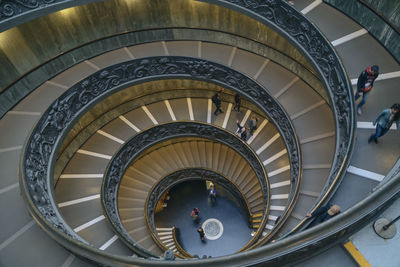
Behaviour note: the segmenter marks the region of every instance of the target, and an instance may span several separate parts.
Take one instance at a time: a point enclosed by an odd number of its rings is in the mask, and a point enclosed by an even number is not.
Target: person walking
[[[242,125],[241,127],[239,120],[236,120],[237,127],[238,127],[236,131],[236,134],[239,135],[240,135],[241,131],[243,127]]]
[[[199,216],[200,210],[197,208],[193,208],[193,209],[190,215],[192,219],[195,223],[199,223]]]
[[[241,100],[240,94],[237,93],[235,96],[235,106],[231,109],[234,111],[240,112]]]
[[[244,141],[248,140],[247,139],[247,134],[246,129],[245,127],[240,125],[239,120],[236,121],[237,125],[238,129],[237,128],[236,134],[241,136],[239,137]]]
[[[205,235],[204,231],[202,227],[199,227],[197,230],[197,231],[199,234],[201,240],[204,241],[205,241]]]
[[[316,210],[312,213],[307,213],[306,216],[308,218],[315,218],[315,223],[318,224],[328,220],[333,217],[340,213],[340,207],[337,205],[333,205],[329,208],[326,206],[321,207]]]
[[[241,131],[241,135],[240,136],[241,140],[246,141],[247,139],[247,132],[245,127],[243,127]]]
[[[216,201],[216,191],[214,185],[211,184],[209,190],[209,197],[212,203],[215,203]]]
[[[373,123],[374,127],[376,124],[376,132],[369,137],[368,142],[368,143],[372,143],[372,139],[377,145],[378,141],[378,138],[386,134],[389,130],[393,123],[395,121],[397,130],[400,130],[400,125],[399,121],[400,117],[400,104],[397,103],[392,105],[390,109],[386,109],[381,112],[377,117]]]
[[[249,121],[250,136],[252,136],[254,132],[257,128],[258,119],[254,114],[251,119]]]
[[[362,114],[361,107],[365,104],[367,97],[372,89],[374,82],[378,76],[379,74],[379,66],[375,65],[372,66],[367,68],[364,71],[363,70],[359,76],[357,83],[357,90],[355,96],[355,100],[358,100],[362,95],[362,99],[360,102],[357,106],[357,114],[360,115]]]
[[[221,109],[221,105],[220,94],[217,92],[212,98],[212,102],[215,104],[216,108],[215,112],[214,113],[215,116],[219,115],[218,114],[218,112],[223,113],[223,111]]]

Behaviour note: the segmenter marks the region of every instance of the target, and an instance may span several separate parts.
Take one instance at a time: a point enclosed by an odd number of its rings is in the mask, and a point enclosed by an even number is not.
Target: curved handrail
[[[172,234],[175,245],[179,253],[186,258],[194,258],[192,257],[194,256],[187,252],[183,249],[178,241],[177,237],[177,233],[179,229],[174,226],[172,229]]]
[[[258,84],[244,75],[227,67],[208,61],[185,57],[151,57],[117,64],[106,68],[91,75],[68,90],[53,103],[38,121],[24,147],[21,160],[21,189],[27,199],[30,212],[36,220],[42,221],[41,225],[50,233],[59,231],[69,237],[71,242],[80,247],[84,244],[81,238],[67,225],[59,212],[53,196],[53,176],[55,159],[62,143],[69,130],[84,113],[101,100],[114,92],[131,85],[153,80],[173,78],[184,78],[202,80],[220,85],[240,93],[253,101],[258,108],[270,116],[284,140],[287,150],[291,152],[289,156],[291,168],[291,180],[296,182],[290,186],[298,186],[300,174],[300,156],[299,143],[292,124],[283,108]],[[134,251],[141,255],[148,253],[139,246],[134,246]],[[152,253],[146,255],[153,257]]]
[[[373,6],[373,5],[364,0],[358,0],[358,1],[369,9],[385,22],[387,24],[398,34],[400,34],[400,28],[399,26],[394,24],[394,23],[389,16],[389,18],[382,13],[377,7],[378,6]]]
[[[245,195],[244,195],[239,186],[230,179],[222,174],[206,168],[191,167],[189,168],[179,169],[165,176],[156,182],[150,190],[145,203],[145,218],[149,228],[153,233],[156,232],[156,228],[154,220],[155,208],[161,196],[172,187],[184,181],[193,180],[208,180],[220,185],[233,194],[240,203],[242,209],[246,210],[248,219],[252,216],[250,207]]]
[[[360,25],[383,46],[392,57],[400,64],[400,51],[398,44],[400,41],[400,36],[399,27],[393,24],[390,19],[387,18],[364,0],[323,0],[324,3],[327,4],[336,9]],[[383,2],[383,6],[387,3],[396,1],[375,1],[380,7]]]
[[[240,189],[238,185],[225,176],[212,170],[205,168],[191,168],[186,168],[174,171],[157,181],[150,190],[145,203],[145,220],[148,228],[152,234],[152,238],[158,245],[162,244],[162,248],[166,250],[164,245],[155,233],[157,232],[154,220],[154,215],[156,206],[161,196],[172,187],[182,182],[190,180],[209,180],[224,187],[227,191],[231,192],[240,203],[242,208],[247,212],[247,217],[250,218],[251,212],[247,199]]]
[[[317,81],[317,77],[315,73],[309,70],[309,67],[298,61],[294,58],[284,53],[257,40],[249,39],[248,37],[233,33],[229,33],[222,31],[206,29],[211,39],[213,35],[226,35],[226,39],[216,41],[212,39],[205,40],[200,38],[195,38],[188,40],[185,38],[180,39],[176,37],[167,40],[164,38],[157,38],[157,33],[162,36],[169,35],[165,32],[172,31],[176,32],[185,31],[205,31],[205,29],[199,28],[184,28],[180,27],[176,28],[172,27],[167,28],[146,30],[141,30],[119,33],[93,40],[73,48],[55,56],[47,60],[28,71],[15,80],[10,83],[0,90],[0,101],[4,101],[2,97],[6,94],[12,94],[9,90],[17,88],[22,84],[24,80],[37,75],[44,68],[52,66],[56,73],[60,73],[84,61],[103,54],[104,53],[93,53],[72,64],[66,65],[62,67],[55,68],[54,63],[61,58],[71,56],[72,54],[79,53],[80,49],[87,50],[91,50],[90,46],[100,46],[103,42],[107,43],[111,40],[117,39],[132,40],[128,43],[119,41],[119,45],[116,45],[106,52],[109,52],[124,47],[139,45],[146,43],[165,41],[199,41],[211,43],[215,43],[232,46],[229,40],[235,38],[240,40],[240,44],[237,44],[237,48],[253,53],[266,58],[275,63],[280,65],[294,74],[299,77],[319,94],[323,98],[328,101],[326,95],[320,90],[324,91]],[[8,110],[47,80],[54,78],[58,74],[48,74],[44,80],[39,80],[36,84],[30,83],[27,85],[29,89],[20,96],[14,99],[14,102],[4,107],[0,107],[0,118],[2,118]],[[253,43],[271,50],[274,53],[267,53],[263,50],[258,50],[251,45],[248,47],[243,43]],[[286,58],[290,63],[281,64],[280,58]],[[152,36],[147,39],[143,40],[143,36]],[[302,70],[308,74],[302,75]]]
[[[354,103],[352,99],[352,89],[343,67],[333,48],[320,32],[305,18],[283,1],[250,1],[242,0],[220,1],[209,1],[210,2],[223,5],[248,15],[274,28],[288,38],[296,47],[300,49],[316,68],[327,88],[333,109],[336,127],[336,146],[335,157],[329,177],[332,178],[326,187],[325,193],[334,191],[336,182],[340,179],[349,163],[347,158],[351,151],[353,146],[355,124]],[[89,259],[93,259],[93,250],[83,243],[79,243],[72,238],[68,239],[70,228],[66,226],[55,206],[54,199],[50,197],[52,184],[40,178],[44,175],[52,173],[52,163],[59,139],[58,133],[68,128],[70,123],[74,121],[76,114],[71,114],[68,109],[68,102],[72,98],[67,98],[56,102],[50,110],[45,113],[48,117],[42,117],[39,122],[42,132],[33,134],[29,140],[23,154],[23,172],[21,176],[21,188],[28,202],[30,211],[36,219],[42,223],[45,229],[61,243],[80,255],[87,254]],[[194,78],[209,79],[210,69],[203,73],[204,65],[195,72]],[[41,135],[46,129],[45,125],[50,125],[56,134],[45,136]],[[117,259],[119,258],[105,253],[97,253],[99,259]],[[253,255],[261,249],[256,249],[246,253],[242,260]],[[259,94],[250,94],[246,93],[251,99],[258,98]],[[300,234],[288,239],[287,242],[293,242],[293,239],[304,235]],[[231,83],[227,81],[227,87],[235,87],[235,82]],[[37,155],[37,159],[24,157],[33,154]],[[241,260],[240,253],[238,257],[232,256],[231,260]],[[88,86],[86,80],[78,85]],[[57,114],[62,115],[54,118],[50,118]],[[300,248],[299,243],[295,243],[296,247]],[[122,263],[127,260],[120,258]],[[109,73],[102,72],[107,77]],[[117,76],[115,82],[119,85]],[[210,261],[204,259],[204,264]],[[106,89],[109,85],[103,84]],[[282,244],[283,240],[275,245]],[[90,101],[86,98],[86,104]],[[247,86],[254,84],[243,84]],[[66,104],[67,110],[63,108]],[[268,100],[265,104],[269,104]],[[35,142],[31,142],[34,138]]]
[[[336,147],[333,161],[327,182],[319,197],[313,210],[315,210],[328,200],[336,189],[339,182],[345,174],[345,171],[350,163],[348,159],[353,149],[354,144],[356,123],[354,108],[353,91],[351,84],[342,63],[335,50],[323,34],[306,18],[284,1],[275,0],[271,1],[253,0],[254,1],[242,0],[200,0],[233,9],[271,27],[283,35],[296,47],[301,50],[318,72],[322,81],[325,85],[328,93],[334,115],[336,136]],[[304,225],[305,221],[303,221],[295,228],[299,229]]]
[[[133,264],[140,266],[152,267],[167,266],[188,266],[186,265],[206,267],[209,266],[229,266],[238,265],[248,266],[261,263],[265,266],[275,266],[299,260],[316,252],[325,246],[331,245],[342,240],[376,217],[388,207],[392,202],[400,197],[400,161],[398,161],[395,166],[387,177],[388,182],[386,183],[376,191],[351,208],[329,220],[312,228],[283,240],[243,253],[222,257],[193,261],[184,260],[175,262],[150,260],[138,258],[126,257],[110,254],[87,245],[77,246],[69,239],[65,239],[64,235],[60,232],[54,232],[52,237],[56,239],[62,245],[72,252],[80,255],[93,261],[112,266],[130,266]],[[38,221],[38,223],[46,223],[43,221]]]
[[[142,106],[143,104],[148,105],[156,103],[160,101],[182,98],[182,90],[171,90],[164,86],[162,91],[152,91],[153,88],[149,85],[145,84],[148,89],[148,93],[135,96],[135,98],[123,103],[120,103],[120,105],[103,112],[101,115],[92,121],[85,124],[81,123],[82,118],[78,124],[79,124],[81,128],[74,131],[76,135],[70,139],[70,141],[67,145],[65,140],[58,156],[55,177],[55,184],[56,184],[62,171],[65,167],[69,160],[79,147],[80,147],[98,130],[114,119],[115,119],[129,111]],[[201,90],[189,87],[190,89],[184,89],[184,97],[199,98],[207,99],[211,98],[216,91],[201,88]],[[257,107],[246,99],[241,99],[241,106],[245,109],[249,109],[263,119],[267,119],[267,115],[262,113]],[[221,96],[222,101],[230,103],[234,103],[234,94],[226,89]],[[222,87],[214,89],[222,89]],[[119,95],[117,93],[113,95]]]
[[[134,250],[138,244],[130,235],[121,222],[118,209],[118,191],[123,176],[134,160],[145,151],[155,145],[168,140],[185,137],[200,137],[221,143],[231,148],[241,155],[246,160],[253,170],[259,182],[263,196],[265,208],[265,212],[260,225],[265,225],[269,208],[270,197],[268,193],[269,191],[269,183],[265,169],[260,159],[247,143],[244,142],[232,133],[218,127],[199,122],[191,122],[180,121],[176,122],[160,124],[139,133],[124,143],[110,161],[106,169],[101,190],[101,202],[107,218],[114,230],[128,246]],[[247,247],[257,240],[263,229],[260,227],[252,239],[244,246]],[[146,218],[150,225],[154,225],[153,217]],[[154,236],[154,229],[149,229]],[[156,206],[145,201],[147,205]],[[153,236],[153,239],[157,237]]]

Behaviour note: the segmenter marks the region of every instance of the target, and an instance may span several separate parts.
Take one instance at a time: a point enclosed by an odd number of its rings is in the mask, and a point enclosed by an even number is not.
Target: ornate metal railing
[[[61,142],[68,130],[84,111],[100,99],[102,95],[110,93],[120,87],[144,80],[155,79],[170,76],[210,80],[244,94],[255,101],[272,118],[286,142],[291,163],[292,178],[296,183],[300,176],[300,157],[297,140],[294,136],[292,125],[288,122],[281,122],[279,118],[283,118],[285,114],[280,107],[259,85],[240,74],[212,63],[193,59],[178,61],[168,59],[154,58],[153,59],[130,62],[121,65],[114,69],[108,68],[95,74],[73,87],[53,104],[42,116],[26,144],[22,158],[21,189],[28,203],[28,208],[35,219],[54,238],[71,251],[91,260],[112,265],[125,265],[129,263],[155,265],[164,265],[165,263],[122,257],[108,254],[85,244],[64,221],[58,211],[53,198],[51,177],[55,158]],[[348,157],[352,149],[355,125],[354,104],[352,97],[352,88],[339,59],[328,40],[305,18],[284,1],[276,0],[263,1],[259,0],[238,0],[224,1],[210,0],[209,2],[222,5],[245,14],[275,29],[292,42],[294,46],[301,50],[315,67],[326,87],[330,98],[336,125],[336,149],[328,184],[325,188],[319,203],[327,199],[344,173],[348,164]],[[344,214],[330,220],[323,229],[316,227],[277,243],[241,254],[215,259],[193,262],[197,265],[205,265],[211,262],[216,266],[231,264],[247,264],[251,262],[264,262],[270,260],[277,262],[286,260],[293,255],[309,255],[312,247],[329,244],[338,233],[338,229],[352,229],[359,226],[355,213],[359,210],[362,219],[368,219],[368,214],[362,213],[363,209],[357,205],[358,209],[354,208],[349,210],[353,216],[346,213],[346,225],[338,219],[344,218]],[[381,199],[388,194],[393,199],[392,189],[386,186],[400,181],[397,177],[367,199],[363,204],[371,208],[383,207],[389,199]],[[370,198],[383,201],[371,204]],[[275,255],[280,255],[279,260]]]
[[[214,0],[203,0],[203,1],[227,7],[249,16],[273,28],[284,36],[308,58],[310,62],[319,73],[321,80],[325,84],[330,100],[330,104],[334,113],[336,137],[336,148],[333,161],[327,182],[318,199],[314,210],[331,197],[332,193],[336,190],[338,183],[344,175],[349,163],[348,159],[354,145],[354,134],[356,121],[354,111],[353,90],[340,59],[333,48],[330,43],[318,29],[301,14],[290,6],[286,1],[276,0],[228,0],[224,1]],[[296,229],[301,229],[305,221],[302,221]]]
[[[192,255],[184,250],[181,246],[179,241],[179,237],[177,236],[181,236],[179,234],[179,228],[173,227],[172,230],[172,234],[174,242],[175,245],[179,253],[180,254],[186,258],[193,258],[193,255]]]
[[[78,148],[82,146],[87,140],[101,128],[114,119],[118,118],[121,115],[143,105],[148,105],[156,103],[160,101],[169,100],[185,97],[206,99],[204,98],[211,98],[215,93],[216,91],[204,89],[204,87],[197,87],[198,89],[193,88],[189,86],[190,89],[181,90],[181,89],[170,90],[167,85],[163,86],[163,90],[161,92],[157,91],[148,83],[145,84],[149,91],[142,95],[138,95],[133,99],[127,102],[121,103],[116,107],[105,111],[101,111],[102,115],[96,118],[92,121],[81,122],[84,118],[79,121],[79,129],[74,128],[75,136],[70,133],[68,136],[70,142],[66,139],[58,157],[55,169],[55,183],[56,185],[62,171],[65,167]],[[248,100],[241,98],[241,108],[248,109],[257,114],[263,119],[267,116],[261,112],[255,105]],[[234,94],[226,89],[222,95],[221,93],[221,100],[225,102],[234,103]],[[214,90],[220,90],[223,88],[215,86]],[[118,93],[113,94],[118,97]],[[95,109],[94,107],[91,111]]]
[[[244,142],[232,133],[208,124],[197,122],[190,122],[178,121],[180,122],[167,123],[155,126],[134,136],[122,145],[119,150],[113,157],[109,163],[106,170],[102,185],[101,194],[102,205],[106,215],[114,230],[128,246],[134,250],[138,245],[122,224],[118,209],[118,190],[123,176],[134,160],[145,151],[155,145],[168,140],[186,137],[205,138],[225,145],[234,150],[246,160],[256,175],[263,195],[265,206],[265,213],[261,225],[265,225],[269,204],[269,182],[263,164],[252,149]],[[157,199],[154,197],[161,192],[158,191],[153,194],[149,193],[151,198],[146,200],[147,208],[147,220],[152,228],[154,225],[154,218],[153,214]],[[215,173],[206,170],[191,169],[182,172],[188,172],[197,178],[202,174],[209,174],[214,180],[218,178]],[[175,175],[168,176],[164,179],[160,181],[160,186],[155,188],[156,190],[165,190],[173,181],[170,177],[177,178]],[[256,240],[262,232],[260,228],[249,244]],[[153,240],[158,238],[154,235],[155,230],[153,227]],[[217,179],[224,185],[226,180]]]
[[[74,123],[92,106],[108,95],[127,86],[150,80],[169,78],[184,78],[204,80],[218,84],[240,93],[253,101],[265,114],[269,114],[271,119],[276,125],[286,143],[291,165],[291,174],[292,186],[297,185],[300,178],[300,160],[299,145],[292,125],[283,109],[262,87],[247,77],[227,67],[214,63],[197,59],[181,57],[152,57],[118,64],[104,69],[92,75],[75,85],[55,101],[52,105],[43,115],[33,130],[25,146],[22,158],[21,187],[27,199],[29,209],[34,217],[51,233],[55,231],[63,233],[74,240],[85,243],[65,222],[59,213],[53,197],[53,176],[55,159],[63,140]],[[143,255],[143,249],[134,246],[137,253]]]
[[[156,183],[150,191],[146,200],[145,218],[149,228],[153,233],[157,233],[154,218],[156,206],[161,196],[168,190],[174,186],[185,181],[194,180],[206,180],[211,181],[215,184],[221,186],[230,193],[239,204],[242,211],[249,220],[251,214],[250,207],[245,196],[241,191],[238,185],[237,185],[227,177],[212,170],[201,168],[188,168],[179,170],[167,175]],[[154,238],[158,239],[154,234]]]
[[[398,45],[400,41],[400,27],[398,22],[396,26],[396,18],[398,20],[393,11],[396,7],[394,4],[398,4],[398,1],[383,1],[349,0],[323,0],[323,2],[335,8],[359,24],[383,46],[392,56],[400,64],[400,49]],[[381,11],[388,11],[386,13]],[[391,16],[388,15],[393,12]]]

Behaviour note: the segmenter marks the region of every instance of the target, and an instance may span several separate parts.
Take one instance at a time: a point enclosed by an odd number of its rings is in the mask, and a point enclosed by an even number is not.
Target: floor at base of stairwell
[[[174,226],[179,229],[180,237],[180,245],[188,252],[193,255],[197,255],[201,258],[204,255],[213,257],[232,254],[241,249],[251,238],[252,229],[248,228],[248,220],[237,206],[230,200],[222,195],[221,189],[218,189],[216,203],[212,204],[208,198],[205,182],[197,181],[193,181],[176,185],[170,192],[171,198],[168,203],[168,207],[155,215],[156,227],[170,227]],[[223,233],[221,237],[215,240],[211,240],[207,239],[202,243],[196,229],[208,219],[217,219],[223,224]],[[200,220],[201,224],[195,224],[189,215],[194,207],[200,208]]]

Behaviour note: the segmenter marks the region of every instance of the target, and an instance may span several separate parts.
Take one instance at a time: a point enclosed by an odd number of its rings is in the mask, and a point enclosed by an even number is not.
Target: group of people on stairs
[[[259,119],[254,115],[253,115],[249,121],[248,124],[248,128],[244,127],[240,123],[238,119],[236,122],[238,128],[236,132],[236,134],[244,141],[248,140],[247,139],[247,130],[249,130],[250,137],[251,136],[252,136],[257,128]],[[216,108],[216,109],[213,115],[218,116],[219,113],[223,113],[222,109],[221,108],[221,96],[220,94],[224,91],[220,91],[215,94],[212,98],[212,102],[213,102]],[[237,93],[234,98],[235,104],[234,102],[234,106],[231,111],[235,111],[240,113],[241,102],[241,98],[240,94]]]

